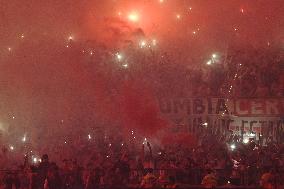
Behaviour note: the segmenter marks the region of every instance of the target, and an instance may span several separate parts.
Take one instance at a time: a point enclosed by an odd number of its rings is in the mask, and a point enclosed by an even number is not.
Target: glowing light
[[[246,137],[243,141],[243,143],[247,144],[249,141],[248,137],[247,139]]]
[[[189,7],[190,12],[192,9],[192,7]]]
[[[25,37],[23,33],[21,36],[21,39],[25,39],[23,38]]]
[[[217,54],[212,54],[212,58],[217,58]]]
[[[207,122],[202,124],[205,126],[208,126],[208,123]]]
[[[254,133],[250,133],[249,136],[251,137],[255,137],[255,134]]]
[[[177,14],[176,17],[177,19],[181,19],[181,15],[179,14]]]
[[[120,53],[116,53],[116,57],[118,61],[121,61],[123,58],[122,54]]]
[[[135,12],[133,12],[128,15],[128,20],[132,21],[133,22],[138,22],[139,20],[139,15]]]
[[[235,144],[233,144],[230,146],[231,150],[234,150],[236,148]]]
[[[238,28],[234,28],[235,31],[238,31]]]
[[[240,10],[241,13],[244,13],[244,9],[242,7]]]
[[[128,64],[124,64],[122,65],[124,68],[128,68]]]
[[[66,144],[67,144],[67,141],[63,142]]]
[[[155,39],[152,40],[152,45],[155,46],[157,45],[157,40]]]
[[[165,1],[163,0],[159,0],[160,3],[163,3]]]
[[[22,142],[26,142],[26,135],[24,135],[23,139],[22,137]]]
[[[110,143],[109,146],[110,147],[113,145]]]
[[[91,57],[94,53],[92,50],[90,53]]]
[[[68,39],[69,41],[74,39],[73,36],[69,36]]]
[[[14,146],[11,145],[9,148],[11,148],[9,149],[13,151],[15,149]]]
[[[212,63],[212,61],[210,59],[207,63],[207,65],[211,65]]]
[[[140,42],[140,47],[143,48],[147,45],[146,40],[145,42],[144,40]]]
[[[198,33],[195,31],[192,32],[194,35]]]
[[[10,47],[8,47],[8,51],[11,52],[12,50],[12,48]]]
[[[91,135],[89,134],[88,133],[88,138],[89,140],[92,139]]]
[[[124,146],[124,143],[122,143],[121,146]]]
[[[15,119],[15,116],[13,116],[12,119]]]

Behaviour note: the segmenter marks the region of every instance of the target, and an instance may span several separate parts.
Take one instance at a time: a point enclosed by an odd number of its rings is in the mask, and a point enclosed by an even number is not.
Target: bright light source
[[[205,126],[208,126],[208,123],[207,122],[202,124]]]
[[[11,52],[12,50],[12,48],[10,47],[8,47],[8,51]]]
[[[217,54],[212,54],[212,58],[217,58]]]
[[[128,68],[128,64],[124,64],[122,65],[124,68]]]
[[[14,150],[14,146],[11,145],[9,148],[11,149],[9,150]]]
[[[69,36],[68,39],[69,40],[73,40],[74,39],[73,36]]]
[[[195,35],[197,32],[195,31],[191,32]]]
[[[133,12],[128,15],[128,19],[133,22],[138,22],[139,20],[139,15],[135,12]]]
[[[117,52],[116,56],[119,62],[120,61],[124,58],[123,57],[122,54],[118,53]]]
[[[211,65],[212,63],[212,61],[210,59],[207,63],[207,65]]]
[[[231,150],[234,150],[236,148],[235,144],[233,144],[230,146]]]
[[[176,17],[177,19],[181,19],[181,15],[179,14],[177,14]]]
[[[12,119],[15,119],[15,116],[13,116]]]
[[[88,138],[89,140],[92,139],[91,135],[89,134],[88,133]]]
[[[146,40],[145,42],[144,40],[140,42],[140,47],[143,48],[147,45]]]
[[[26,135],[24,135],[23,139],[22,137],[22,142],[26,142]]]
[[[246,137],[243,141],[243,143],[247,144],[249,141],[248,137],[247,139]]]
[[[22,39],[25,37],[23,33],[21,36]]]

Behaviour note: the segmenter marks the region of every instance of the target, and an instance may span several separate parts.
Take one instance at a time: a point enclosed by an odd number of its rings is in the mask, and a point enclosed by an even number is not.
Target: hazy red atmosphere
[[[200,138],[206,135],[201,127],[212,128],[219,138],[240,132],[242,142],[249,139],[244,137],[245,133],[256,134],[255,140],[260,140],[257,135],[266,137],[266,128],[277,126],[276,134],[283,126],[284,108],[284,73],[283,69],[284,35],[284,0],[278,0],[79,0],[26,0],[0,0],[0,143],[3,153],[2,157],[15,161],[22,161],[24,154],[39,158],[44,152],[57,161],[79,155],[78,159],[83,162],[94,152],[87,147],[91,143],[97,149],[114,143],[118,146],[129,145],[136,149],[150,141],[155,154],[170,143],[191,148],[201,145]],[[277,134],[272,139],[279,142],[281,134]],[[115,152],[105,152],[109,156]],[[250,99],[244,102],[239,99]],[[5,167],[0,163],[0,169]]]

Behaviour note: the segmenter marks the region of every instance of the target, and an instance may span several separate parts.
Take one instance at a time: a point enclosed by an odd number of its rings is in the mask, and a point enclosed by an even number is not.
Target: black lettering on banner
[[[177,99],[179,100],[174,100],[173,104],[174,108],[174,112],[177,113],[179,113],[180,109],[182,111],[184,111],[185,108],[188,115],[191,114],[190,101],[186,99],[182,100],[183,99]]]
[[[193,113],[196,114],[203,114],[205,110],[205,105],[204,107],[203,100],[201,99],[194,99],[193,106]]]

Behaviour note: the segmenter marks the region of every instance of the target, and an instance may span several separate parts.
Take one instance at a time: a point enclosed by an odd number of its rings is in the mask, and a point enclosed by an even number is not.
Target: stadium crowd
[[[198,145],[189,147],[177,144],[169,145],[160,148],[151,146],[149,142],[143,144],[142,150],[135,150],[129,145],[125,144],[119,147],[113,147],[111,151],[99,150],[90,150],[87,163],[77,162],[76,157],[69,159],[63,159],[62,162],[54,162],[50,160],[47,154],[43,155],[40,162],[37,163],[28,161],[29,157],[25,157],[25,162],[20,166],[18,170],[2,171],[2,188],[11,189],[13,184],[15,188],[22,189],[82,189],[105,188],[121,188],[125,187],[144,188],[185,188],[188,186],[201,186],[207,188],[212,188],[220,186],[230,187],[237,186],[249,186],[267,188],[278,188],[283,185],[284,146],[268,140],[264,146],[260,145],[252,138],[247,143],[241,142],[240,138],[236,136],[227,137],[227,139],[221,138],[210,132],[199,137]]]

